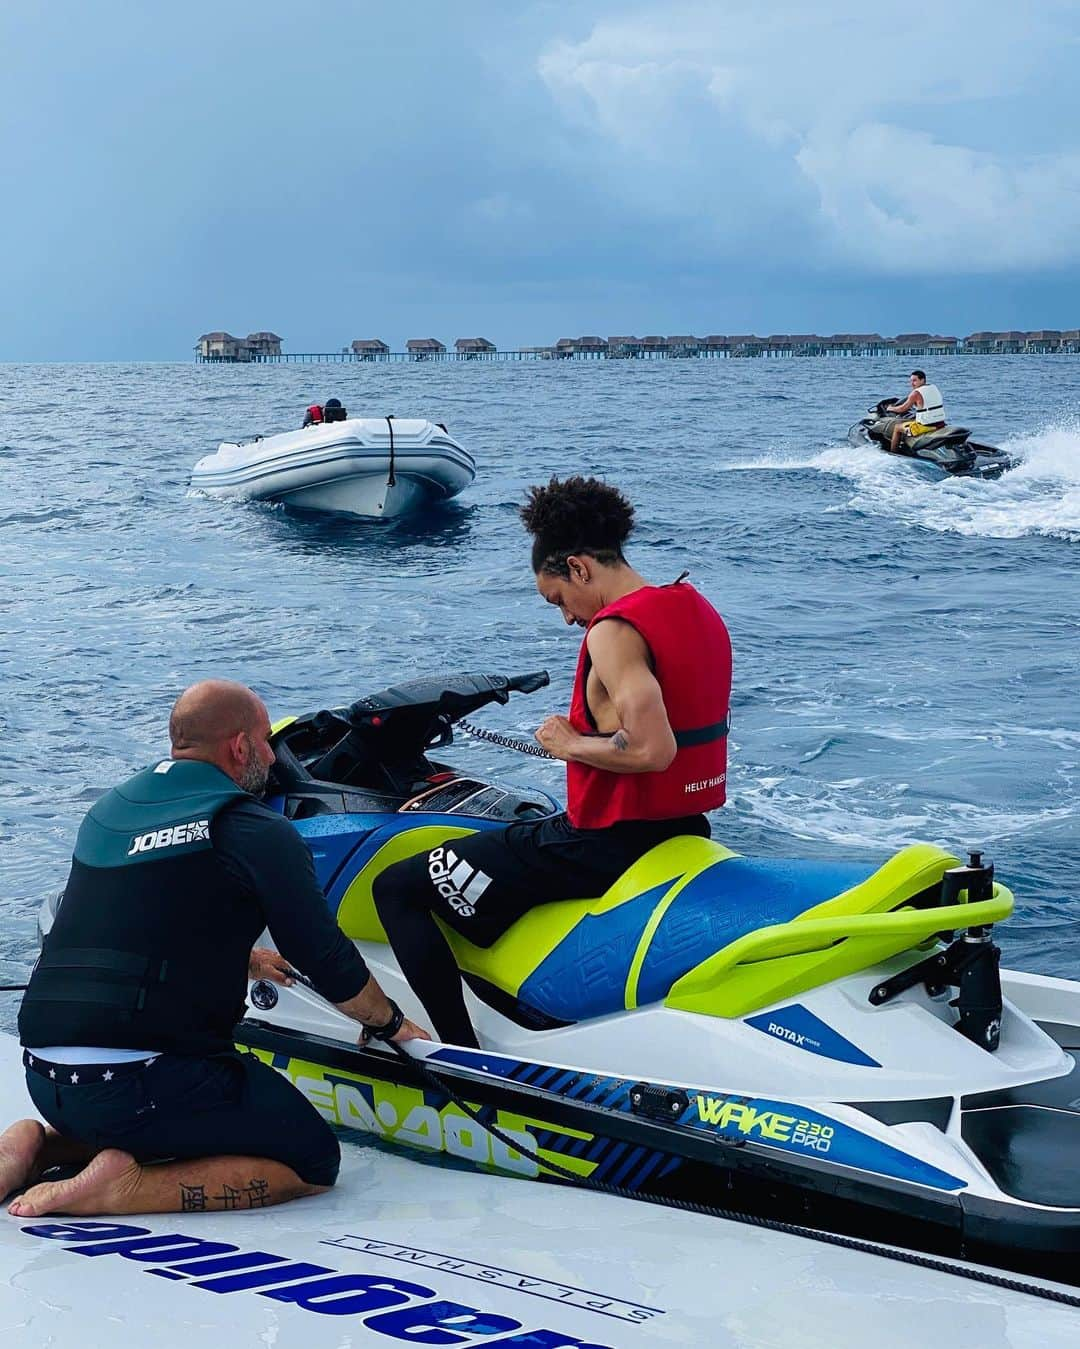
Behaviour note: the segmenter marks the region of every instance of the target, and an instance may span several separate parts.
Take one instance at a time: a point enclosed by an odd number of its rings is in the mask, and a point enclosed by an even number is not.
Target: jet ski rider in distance
[[[434,916],[478,946],[489,948],[522,915],[538,905],[599,895],[647,851],[675,835],[710,835],[705,812],[724,804],[732,659],[730,637],[720,614],[682,576],[670,585],[652,585],[629,564],[622,550],[634,524],[634,509],[622,493],[599,480],[577,476],[531,488],[520,516],[533,539],[532,564],[539,595],[561,611],[565,622],[585,629],[568,717],[550,716],[535,733],[540,745],[567,765],[566,813],[478,832],[391,865],[374,880],[376,908],[407,981],[421,999],[441,1040],[478,1048],[465,1004],[458,964]]]
[[[914,437],[944,428],[946,422],[942,394],[936,385],[927,383],[925,371],[915,370],[910,374],[911,392],[901,403],[889,405],[884,411],[897,417],[891,432],[890,451],[896,454],[902,433]],[[914,413],[910,419],[904,421],[904,414]]]

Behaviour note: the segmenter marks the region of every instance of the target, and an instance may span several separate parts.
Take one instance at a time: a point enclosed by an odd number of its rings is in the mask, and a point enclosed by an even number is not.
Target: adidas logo
[[[491,878],[461,858],[451,848],[439,846],[428,854],[428,871],[434,888],[461,917],[468,918],[474,915],[476,904],[491,882]]]

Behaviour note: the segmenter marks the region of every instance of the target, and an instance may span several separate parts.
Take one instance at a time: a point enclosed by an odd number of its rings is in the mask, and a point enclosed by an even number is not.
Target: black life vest
[[[243,904],[235,883],[215,852],[210,829],[217,814],[236,800],[251,798],[214,765],[192,760],[169,760],[143,771],[96,802],[81,824],[65,894],[30,980],[19,1014],[19,1033],[24,1046],[77,1045],[148,1049],[195,1054],[219,1051],[230,1046],[232,1028],[243,1013],[249,952],[261,929],[256,909]]]

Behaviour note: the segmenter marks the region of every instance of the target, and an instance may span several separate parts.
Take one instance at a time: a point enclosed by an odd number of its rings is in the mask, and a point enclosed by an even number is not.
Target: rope
[[[824,1244],[865,1253],[1073,1307],[1080,1308],[1080,1296],[918,1253],[880,1245],[872,1241],[688,1200],[638,1192],[580,1175],[538,1154],[522,1144],[520,1137],[512,1138],[491,1122],[481,1120],[478,1113],[421,1059],[413,1057],[397,1043],[389,1040],[390,1047],[432,1086],[445,1096],[479,1126],[514,1151],[528,1157],[540,1167],[578,1186],[615,1196],[690,1212],[812,1240]]]
[[[538,758],[555,761],[555,757],[535,743],[477,726],[464,719],[460,719],[457,724],[463,731],[477,739]]]
[[[4,984],[0,986],[0,992],[13,991],[25,991],[28,986],[27,984]]]
[[[396,485],[395,466],[395,450],[394,433],[392,423],[392,415],[387,415],[385,419],[388,425],[390,446],[390,456],[389,475],[387,481],[387,486],[392,487]]]

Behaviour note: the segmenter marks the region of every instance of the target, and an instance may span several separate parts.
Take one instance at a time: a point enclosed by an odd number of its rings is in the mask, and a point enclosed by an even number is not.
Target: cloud
[[[821,214],[831,228],[833,250],[868,266],[897,271],[952,270],[976,271],[1021,270],[1067,264],[1080,257],[1080,154],[1063,154],[1008,160],[991,153],[937,142],[928,134],[870,122],[853,129],[845,137],[807,136],[795,159],[818,193]],[[897,164],[912,169],[910,181],[897,175]]]
[[[703,251],[730,258],[758,239],[763,256],[782,239],[812,265],[894,273],[1021,271],[1058,266],[1080,260],[1080,141],[1068,99],[1080,30],[1076,7],[1051,0],[1021,22],[1013,6],[965,0],[946,6],[919,0],[868,7],[845,0],[805,7],[779,2],[761,14],[725,0],[707,5],[683,4],[599,22],[584,40],[551,42],[541,53],[537,69],[562,118],[583,137],[579,149],[636,210],[679,222]]]

